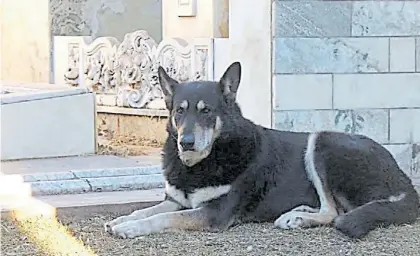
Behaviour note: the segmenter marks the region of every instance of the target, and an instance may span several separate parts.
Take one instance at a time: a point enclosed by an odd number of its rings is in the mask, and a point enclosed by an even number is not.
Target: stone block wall
[[[333,130],[364,134],[385,145],[396,158],[403,170],[412,177],[415,182],[420,184],[420,1],[289,1],[275,0],[272,7],[273,21],[273,126],[278,129],[298,131]]]

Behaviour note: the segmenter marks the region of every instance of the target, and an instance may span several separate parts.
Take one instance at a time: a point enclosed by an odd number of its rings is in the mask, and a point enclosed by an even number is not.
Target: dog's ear
[[[161,88],[163,93],[165,97],[165,100],[166,106],[168,110],[172,109],[172,100],[174,92],[174,88],[178,83],[178,82],[170,77],[166,72],[162,66],[159,66],[158,71],[158,77]]]
[[[219,82],[223,95],[233,99],[237,98],[236,97],[236,93],[237,93],[241,78],[241,64],[238,62],[233,62],[227,69],[221,78]]]

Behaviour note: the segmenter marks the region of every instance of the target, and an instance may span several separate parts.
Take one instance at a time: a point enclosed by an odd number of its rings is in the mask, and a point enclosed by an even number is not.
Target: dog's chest
[[[194,189],[194,191],[190,193],[185,193],[185,192],[166,182],[165,190],[168,196],[169,196],[183,206],[187,208],[198,208],[201,204],[217,198],[229,192],[231,188],[231,185],[212,186]]]

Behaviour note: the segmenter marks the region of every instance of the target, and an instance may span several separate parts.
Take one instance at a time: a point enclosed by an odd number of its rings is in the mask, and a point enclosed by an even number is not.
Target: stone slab
[[[40,195],[50,195],[67,194],[71,194],[84,193],[92,191],[90,185],[86,180],[78,179],[74,179],[70,180],[62,180],[50,181],[32,182],[30,183],[32,194],[33,196]]]
[[[86,180],[90,186],[92,192],[110,191],[133,190],[139,190],[157,188],[164,188],[164,178],[162,174],[152,174],[150,175],[123,176],[100,178],[87,178]]]
[[[418,183],[420,186],[420,143],[417,143],[413,144],[413,153],[412,158],[413,160],[412,175],[413,178],[418,180],[419,181]]]
[[[334,75],[333,94],[333,107],[339,109],[370,108],[415,108],[420,107],[420,73],[398,73],[393,74],[340,74]]]
[[[1,173],[8,174],[8,175],[15,174],[26,176],[32,175],[41,177],[45,174],[46,178],[40,180],[47,180],[49,173],[56,175],[56,173],[61,173],[61,175],[68,175],[66,173],[74,172],[81,177],[89,177],[85,175],[92,175],[92,169],[96,174],[93,175],[100,175],[96,172],[115,173],[122,169],[126,169],[120,172],[141,172],[143,166],[154,166],[160,164],[160,157],[157,156],[152,159],[152,155],[148,156],[124,157],[109,155],[89,155],[85,156],[65,157],[55,158],[33,159],[29,159],[14,161],[2,161],[0,166],[1,168]],[[53,177],[48,178],[53,180]]]
[[[57,87],[60,89],[53,89],[52,86],[54,85],[47,86],[42,86],[45,84],[40,84],[42,85],[28,83],[25,87],[17,85],[13,86],[2,84],[2,90],[10,93],[0,95],[0,101],[1,105],[25,102],[38,100],[51,99],[57,97],[61,97],[72,96],[76,95],[85,94],[89,92],[87,88],[81,88]],[[43,89],[38,88],[43,87]]]
[[[324,130],[336,131],[353,133],[365,135],[381,143],[388,143],[388,110],[380,109],[366,109],[364,110],[312,110],[290,111],[275,111],[274,114],[275,123],[274,127],[277,129],[290,131],[303,132],[308,132]]]
[[[306,73],[364,73],[389,72],[389,40],[386,38],[275,38],[273,60],[275,73],[297,74]]]
[[[275,110],[294,110],[317,109],[332,109],[332,75],[322,74],[318,74],[314,75],[274,75],[274,83],[273,98],[274,102],[273,106]]]
[[[116,114],[133,115],[144,116],[157,117],[155,116],[162,117],[167,117],[170,115],[169,114],[168,110],[150,109],[142,109],[128,108],[122,107],[102,106],[97,106],[97,112],[100,113]],[[97,100],[99,96],[101,95],[97,95]]]
[[[353,5],[352,24],[352,36],[405,36],[420,35],[420,1],[355,1]]]
[[[122,176],[108,177],[86,178],[82,179],[60,180],[33,182],[29,183],[31,187],[32,195],[47,195],[70,194],[76,194],[90,192],[116,191],[131,190],[138,190],[158,188],[164,187],[164,178],[162,174],[153,174],[149,175],[144,175]]]
[[[78,91],[83,90],[87,92],[90,91],[86,88],[73,88],[66,85],[42,82],[25,82],[10,80],[1,80],[2,86],[2,87],[12,91],[14,92],[25,91],[37,91],[48,90],[52,91],[67,90],[72,89]]]
[[[100,169],[83,170],[79,171],[58,172],[48,173],[28,174],[22,175],[24,182],[52,181],[77,179],[113,177],[120,176],[132,176],[156,174],[161,174],[163,171],[160,165],[150,166],[139,167],[135,166],[131,167]]]
[[[394,157],[400,167],[407,175],[411,177],[412,175],[412,161],[413,151],[412,152],[413,147],[412,144],[387,144],[389,145],[384,145],[384,146]]]
[[[77,95],[58,97],[48,99],[27,101],[18,103],[1,105],[1,121],[2,125],[1,134],[1,160],[7,160],[24,159],[50,157],[90,154],[95,153],[96,149],[95,104],[95,98],[94,93],[86,93]]]
[[[72,172],[74,176],[81,179],[90,178],[101,178],[105,177],[126,176],[137,176],[144,175],[161,174],[163,171],[161,165],[146,165],[142,167],[133,166],[135,167],[116,168],[112,169],[109,168],[89,170],[75,171]]]
[[[35,198],[39,200],[47,203],[57,208],[70,207],[81,206],[98,205],[117,204],[121,204],[137,202],[158,202],[163,200],[165,196],[164,193],[164,189],[158,188],[156,189],[143,190],[123,191],[106,192],[94,193],[95,192],[90,193],[69,195],[62,195],[40,196]]]
[[[420,109],[390,109],[390,143],[420,143]]]
[[[350,1],[340,1],[334,2],[330,1],[326,2],[320,1],[274,1],[274,29],[276,37],[335,37],[340,36],[342,37],[351,35],[351,25],[352,5]]]
[[[401,38],[390,38],[390,72],[414,72],[416,63],[415,44],[415,37],[408,38],[404,38],[400,37]]]

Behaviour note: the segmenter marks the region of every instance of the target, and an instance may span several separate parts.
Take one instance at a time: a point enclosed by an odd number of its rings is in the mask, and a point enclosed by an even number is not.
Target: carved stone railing
[[[196,39],[189,41],[177,38],[164,40],[158,44],[149,35],[146,31],[140,30],[125,35],[123,43],[112,37],[104,37],[98,38],[89,44],[82,43],[80,39],[76,43],[63,40],[67,45],[68,68],[63,73],[65,83],[71,86],[86,87],[97,93],[97,105],[108,106],[114,106],[139,109],[165,109],[162,92],[158,81],[157,70],[159,65],[163,66],[171,76],[181,82],[189,80],[213,80],[213,39]],[[56,59],[63,57],[56,54]]]

